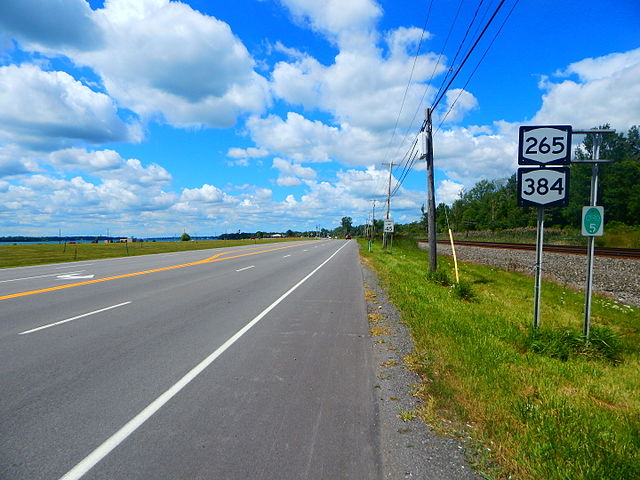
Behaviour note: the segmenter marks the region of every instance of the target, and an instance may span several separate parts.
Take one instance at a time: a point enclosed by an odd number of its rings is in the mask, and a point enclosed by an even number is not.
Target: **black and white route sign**
[[[536,206],[540,207],[561,206],[566,206],[568,202],[569,180],[569,167],[558,167],[554,168],[519,168],[517,177],[518,183],[518,206]]]
[[[561,165],[570,164],[572,127],[567,125],[557,125],[555,126],[520,126],[519,132],[518,165]]]

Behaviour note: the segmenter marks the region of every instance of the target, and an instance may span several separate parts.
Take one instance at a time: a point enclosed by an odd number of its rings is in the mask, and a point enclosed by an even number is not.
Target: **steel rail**
[[[535,245],[531,244],[496,242],[464,241],[455,240],[455,244],[462,246],[471,246],[487,248],[496,248],[516,250],[535,251]],[[634,259],[640,259],[640,249],[595,247],[595,256]],[[586,255],[587,251],[587,246],[562,245],[544,244],[544,251],[552,253],[562,253],[578,255]],[[445,240],[439,240],[438,243],[445,244],[450,243]]]

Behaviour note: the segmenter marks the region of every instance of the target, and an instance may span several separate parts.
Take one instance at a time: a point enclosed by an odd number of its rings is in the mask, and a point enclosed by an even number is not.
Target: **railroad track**
[[[536,246],[532,244],[504,243],[496,242],[460,241],[454,241],[456,245],[481,247],[488,248],[496,248],[518,250],[535,251]],[[635,259],[640,259],[640,249],[618,248],[595,247],[595,256]],[[546,252],[582,255],[587,255],[587,246],[557,245],[549,245],[545,244],[543,250]],[[439,240],[438,243],[445,244],[451,243],[445,240]]]

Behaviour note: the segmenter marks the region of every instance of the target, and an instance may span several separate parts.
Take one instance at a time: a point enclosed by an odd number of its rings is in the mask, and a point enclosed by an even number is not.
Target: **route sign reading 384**
[[[554,126],[521,126],[519,129],[519,138],[518,161],[518,165],[562,165],[570,163],[572,127],[567,125],[558,125]]]
[[[569,167],[557,167],[555,168],[522,168],[518,169],[518,206],[536,206],[540,207],[561,206],[566,206],[568,202],[569,180]]]

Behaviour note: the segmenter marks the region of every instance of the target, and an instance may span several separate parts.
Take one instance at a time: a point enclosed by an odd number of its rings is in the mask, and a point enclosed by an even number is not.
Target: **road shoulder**
[[[400,479],[407,478],[441,480],[449,479],[464,480],[478,480],[482,478],[472,470],[465,457],[463,444],[456,439],[433,433],[421,419],[414,416],[419,400],[411,394],[412,386],[420,382],[420,378],[406,367],[404,360],[414,349],[413,340],[399,313],[387,296],[373,271],[361,263],[376,378],[375,390],[380,419],[380,446],[382,457],[383,479]]]

